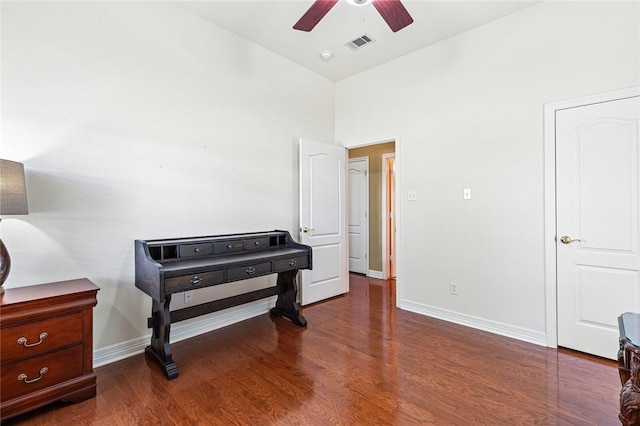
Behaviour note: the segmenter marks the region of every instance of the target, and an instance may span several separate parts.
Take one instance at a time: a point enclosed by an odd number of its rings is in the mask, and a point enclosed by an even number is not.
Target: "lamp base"
[[[4,289],[2,286],[8,276],[10,270],[11,264],[11,260],[8,252],[6,247],[0,238],[0,294],[4,294]]]

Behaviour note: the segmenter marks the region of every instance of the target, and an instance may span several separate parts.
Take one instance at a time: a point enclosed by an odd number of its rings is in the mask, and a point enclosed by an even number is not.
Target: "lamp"
[[[0,159],[0,215],[23,215],[28,214],[28,209],[24,170],[23,164],[8,160]],[[9,274],[11,263],[9,254],[2,240],[0,238],[0,294],[4,294],[4,289],[2,286]]]

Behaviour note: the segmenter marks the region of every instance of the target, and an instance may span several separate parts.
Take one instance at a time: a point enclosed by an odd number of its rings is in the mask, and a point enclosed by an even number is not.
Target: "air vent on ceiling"
[[[345,45],[353,50],[356,50],[374,42],[375,40],[366,34],[363,35],[353,40],[346,43],[345,44]]]

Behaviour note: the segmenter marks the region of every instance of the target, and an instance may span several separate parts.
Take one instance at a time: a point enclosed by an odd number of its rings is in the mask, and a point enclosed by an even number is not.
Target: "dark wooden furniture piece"
[[[152,298],[152,313],[147,326],[153,329],[150,346],[146,348],[145,353],[159,365],[168,379],[176,378],[179,374],[176,364],[173,360],[169,337],[170,324],[278,294],[275,308],[271,308],[271,314],[282,316],[301,326],[306,326],[307,322],[300,314],[297,302],[297,277],[298,269],[312,269],[312,254],[310,246],[295,243],[287,231],[277,231],[200,237],[154,240],[135,240],[135,285]],[[265,275],[273,273],[279,274],[275,286],[177,310],[170,311],[171,294]]]
[[[2,421],[55,401],[77,402],[96,396],[96,377],[93,371],[93,350],[92,309],[97,303],[96,295],[99,288],[87,279],[73,280],[15,288],[8,288],[0,298],[0,347],[1,361],[0,374],[1,378],[0,413]]]
[[[628,426],[640,426],[640,314],[627,312],[618,317],[619,331],[619,340],[620,348],[618,354],[618,368],[621,382],[623,386],[620,393],[620,411],[619,418],[623,425]]]

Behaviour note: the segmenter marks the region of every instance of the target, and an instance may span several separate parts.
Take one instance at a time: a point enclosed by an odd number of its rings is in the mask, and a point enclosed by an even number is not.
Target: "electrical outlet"
[[[192,302],[193,292],[191,291],[188,291],[184,292],[184,302],[185,304],[189,304]]]
[[[410,201],[417,201],[418,197],[417,191],[413,190],[411,190],[407,192],[407,200]]]
[[[458,295],[458,284],[454,283],[450,283],[450,293],[453,295]]]

